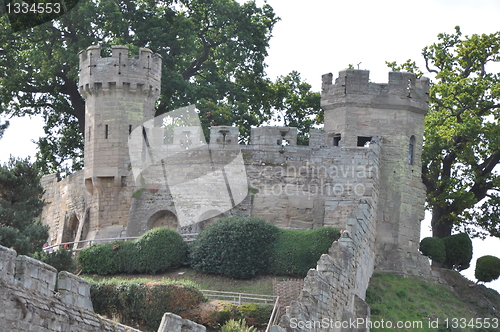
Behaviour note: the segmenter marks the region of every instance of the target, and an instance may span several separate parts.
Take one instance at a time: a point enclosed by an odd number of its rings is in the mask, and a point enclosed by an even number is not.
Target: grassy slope
[[[415,277],[404,277],[387,274],[376,274],[372,277],[367,293],[367,300],[372,312],[371,321],[381,324],[382,320],[394,322],[400,321],[412,323],[400,331],[483,331],[500,331],[500,294],[482,285],[477,285],[463,277],[457,272],[442,269],[442,276],[451,287],[436,285]],[[486,317],[498,319],[498,328],[478,328],[478,322],[484,322]],[[399,329],[379,328],[372,328],[373,331],[395,331]],[[422,327],[412,326],[414,321],[422,321]],[[465,318],[465,320],[453,320],[453,318]],[[470,325],[471,319],[475,320],[474,325]],[[444,324],[448,318],[448,329]],[[438,319],[439,325],[434,325]]]

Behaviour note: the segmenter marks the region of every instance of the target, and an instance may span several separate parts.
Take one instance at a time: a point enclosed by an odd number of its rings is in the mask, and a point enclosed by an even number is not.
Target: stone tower
[[[424,118],[427,111],[428,91],[429,80],[425,78],[417,79],[413,73],[390,72],[388,84],[369,83],[369,71],[348,69],[341,72],[333,85],[331,73],[323,76],[322,97],[321,104],[325,113],[325,135],[328,146],[353,147],[365,146],[376,136],[382,136],[382,144],[380,166],[380,183],[377,212],[376,262],[375,269],[381,271],[404,273],[412,270],[414,273],[422,269],[428,269],[428,263],[423,261],[418,249],[420,234],[420,223],[424,216],[425,191],[421,179],[421,158]]]
[[[84,168],[84,181],[86,190],[90,196],[87,206],[88,210],[89,229],[83,233],[88,237],[96,236],[98,231],[107,227],[115,228],[114,232],[108,232],[113,236],[119,235],[115,231],[127,225],[131,196],[133,188],[130,172],[130,160],[127,143],[129,135],[137,126],[154,117],[154,104],[160,93],[161,67],[161,57],[148,49],[141,48],[138,56],[128,58],[128,46],[112,46],[112,57],[101,57],[99,46],[92,46],[79,53],[80,68],[79,91],[86,101]],[[96,237],[106,237],[105,233]]]

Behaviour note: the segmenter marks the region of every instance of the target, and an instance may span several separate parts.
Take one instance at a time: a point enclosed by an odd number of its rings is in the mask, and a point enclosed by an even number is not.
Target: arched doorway
[[[170,211],[166,210],[161,210],[152,215],[149,219],[148,224],[148,229],[159,228],[167,228],[175,230],[177,230],[178,225],[178,221],[176,215]]]
[[[72,213],[70,217],[66,219],[66,220],[63,231],[62,241],[63,243],[72,242],[76,241],[76,237],[78,229],[79,223],[79,221],[75,213]]]

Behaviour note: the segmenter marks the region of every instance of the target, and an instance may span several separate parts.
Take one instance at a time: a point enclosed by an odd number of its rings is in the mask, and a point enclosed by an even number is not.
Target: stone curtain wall
[[[126,326],[102,317],[94,313],[90,297],[90,285],[86,280],[65,271],[58,272],[51,266],[24,255],[17,255],[16,251],[0,246],[0,332],[17,332],[26,331],[49,332],[61,331],[82,332],[142,332],[136,329]],[[192,322],[170,313],[166,313],[158,332],[202,332],[206,330],[204,326]]]
[[[353,211],[347,221],[347,226],[340,239],[334,243],[327,254],[323,255],[318,262],[316,269],[311,269],[304,280],[304,287],[298,300],[291,303],[278,326],[273,327],[270,331],[279,332],[287,331],[287,332],[310,331],[316,332],[339,331],[367,331],[360,325],[358,329],[342,328],[342,324],[346,322],[361,320],[365,322],[369,319],[369,307],[364,300],[366,289],[373,271],[375,254],[374,241],[376,234],[375,220],[376,216],[374,206],[366,199],[361,199],[359,206]]]

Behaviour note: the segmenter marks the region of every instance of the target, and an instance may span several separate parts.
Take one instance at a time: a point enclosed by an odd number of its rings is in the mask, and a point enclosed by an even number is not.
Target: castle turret
[[[127,144],[129,135],[135,128],[154,116],[154,104],[160,93],[161,67],[161,57],[148,49],[141,48],[138,56],[128,58],[128,46],[112,46],[112,57],[101,57],[100,46],[92,46],[79,53],[80,68],[79,91],[86,101],[84,168],[84,179],[87,192],[92,195],[91,212],[92,224],[99,228],[108,225],[126,225],[128,214],[129,195],[120,195],[120,191],[126,186],[127,176],[130,171],[130,158]]]
[[[330,73],[323,76],[322,97],[321,104],[325,113],[325,139],[328,146],[350,147],[364,147],[376,136],[382,136],[382,146],[380,166],[380,187],[379,206],[377,210],[377,257],[375,269],[381,271],[403,272],[420,267],[410,266],[408,257],[418,253],[420,233],[420,223],[424,216],[425,193],[421,178],[421,158],[424,117],[427,112],[428,90],[429,79],[425,78],[417,79],[413,73],[393,72],[389,73],[389,84],[377,84],[369,82],[369,70],[345,70],[340,72],[334,84]]]

